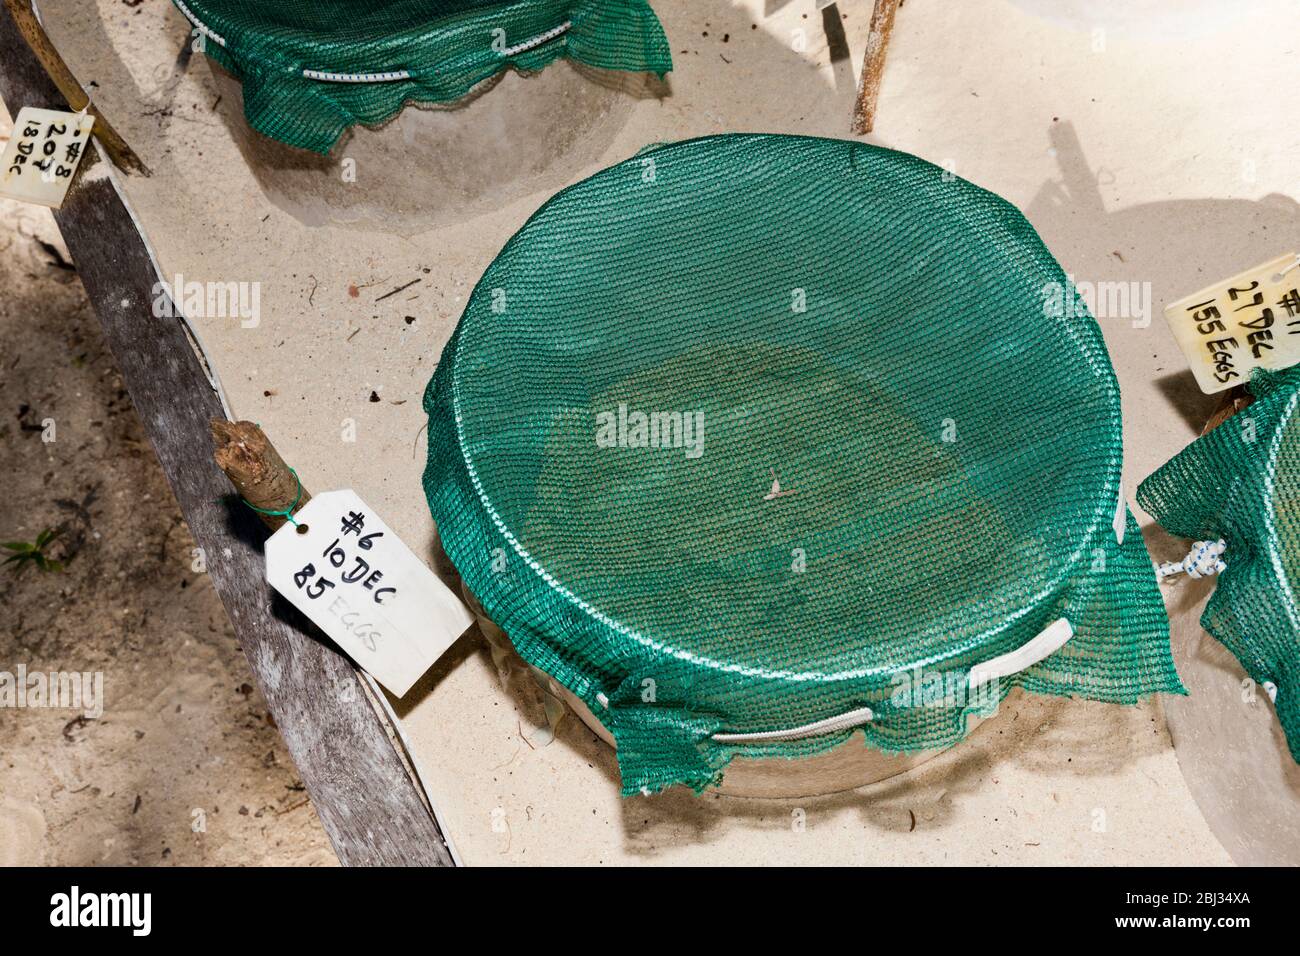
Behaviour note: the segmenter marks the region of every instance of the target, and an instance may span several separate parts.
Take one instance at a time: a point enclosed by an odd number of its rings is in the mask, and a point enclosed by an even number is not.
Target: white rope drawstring
[[[411,73],[407,70],[391,71],[368,73],[340,73],[321,71],[310,69],[302,69],[302,75],[306,78],[327,82],[342,83],[355,83],[360,84],[389,82],[410,79]]]
[[[571,28],[571,21],[566,21],[543,33],[502,51],[502,56],[511,57],[544,44],[564,33]]]
[[[1180,562],[1167,562],[1157,565],[1156,570],[1157,578],[1161,581],[1183,572],[1194,579],[1216,575],[1226,570],[1226,564],[1221,558],[1226,549],[1226,543],[1223,538],[1216,541],[1196,541],[1186,557]]]
[[[180,0],[176,0],[176,5],[181,12],[194,26],[199,32],[211,39],[220,46],[225,47],[227,43],[224,37],[216,33],[198,19],[196,15]]]
[[[745,733],[714,733],[711,738],[718,743],[750,743],[792,741],[814,736],[836,732],[858,726],[872,721],[874,714],[870,707],[863,707],[844,714],[791,728],[773,731]]]
[[[301,72],[305,78],[328,82],[343,83],[378,83],[407,80],[413,76],[409,70],[404,70],[364,73],[342,73],[305,69]],[[571,26],[571,21],[566,21],[558,26],[514,46],[506,48],[500,52],[503,58],[509,58],[542,45],[568,31]]]
[[[971,690],[995,680],[1013,675],[1043,660],[1059,649],[1074,636],[1073,627],[1067,619],[1060,617],[1027,643],[1007,653],[977,664],[968,673],[968,685]],[[798,726],[767,731],[747,732],[718,732],[711,735],[713,741],[724,744],[737,744],[794,741],[850,729],[872,722],[877,716],[871,707],[865,706],[838,715]],[[610,707],[610,699],[602,692],[596,692],[595,699],[607,711]]]

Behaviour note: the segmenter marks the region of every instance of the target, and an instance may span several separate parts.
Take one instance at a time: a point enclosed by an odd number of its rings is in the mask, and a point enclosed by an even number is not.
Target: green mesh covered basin
[[[1193,443],[1142,483],[1137,494],[1141,503],[1169,533],[1193,539],[1224,540],[1226,570],[1220,574],[1201,621],[1206,631],[1222,642],[1273,701],[1293,757],[1300,762],[1300,603],[1296,586],[1300,581],[1300,366],[1278,372],[1256,369],[1248,386],[1255,402]]]
[[[325,154],[353,124],[375,125],[390,119],[408,102],[443,103],[462,98],[483,81],[511,66],[528,71],[538,70],[561,56],[602,69],[666,74],[671,68],[671,53],[661,27],[647,0],[172,0],[202,38],[205,52],[242,81],[246,119],[260,132],[288,144]]]
[[[859,733],[870,746],[901,753],[945,746],[963,738],[970,714],[986,713],[1012,688],[1130,703],[1153,691],[1182,692],[1169,653],[1167,620],[1141,536],[1120,500],[1121,432],[1119,390],[1097,326],[1083,307],[1051,310],[1067,279],[1024,218],[1007,202],[912,156],[849,141],[733,134],[655,147],[563,191],[545,204],[503,248],[476,288],[424,397],[430,420],[425,490],[445,548],[469,587],[524,657],[575,693],[616,738],[624,792],[716,784],[734,755],[798,757],[824,751]]]

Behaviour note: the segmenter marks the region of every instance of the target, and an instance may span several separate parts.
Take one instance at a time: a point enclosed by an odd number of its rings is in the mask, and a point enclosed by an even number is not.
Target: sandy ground
[[[331,864],[336,861],[207,577],[193,570],[194,547],[47,210],[0,200],[0,456],[6,485],[0,500],[0,541],[32,540],[45,528],[59,529],[49,554],[67,563],[64,572],[0,570],[0,670],[102,672],[103,716],[87,720],[85,709],[29,707],[0,710],[0,864]],[[0,135],[9,135],[9,116],[0,114]],[[48,420],[54,423],[53,441],[45,441]]]

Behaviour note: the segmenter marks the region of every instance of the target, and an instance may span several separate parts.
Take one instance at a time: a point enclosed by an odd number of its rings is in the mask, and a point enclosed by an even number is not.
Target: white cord
[[[410,78],[411,74],[406,70],[371,73],[333,73],[308,69],[304,69],[301,74],[306,78],[329,82],[348,83],[368,83],[398,81]]]
[[[774,741],[791,741],[833,732],[861,725],[870,722],[874,717],[874,713],[870,707],[864,707],[846,713],[795,727],[771,731],[740,733],[714,733],[710,738],[719,743],[752,743]],[[609,709],[609,698],[602,692],[597,692],[595,696],[597,701],[605,709]]]
[[[502,52],[504,56],[509,57],[541,45],[567,31],[571,26],[571,21],[566,21],[558,26],[518,45],[507,48]]]
[[[1067,619],[1061,618],[1053,622],[1030,641],[1010,652],[975,665],[968,674],[968,686],[973,689],[998,678],[1010,676],[1028,668],[1054,653],[1074,636],[1073,627]],[[792,741],[835,732],[871,722],[875,715],[869,706],[796,727],[767,731],[741,733],[719,732],[711,735],[712,740],[719,743],[754,743]],[[602,692],[596,692],[595,699],[605,710],[610,708],[609,698]]]
[[[1161,581],[1178,574],[1185,573],[1191,578],[1197,579],[1219,574],[1226,570],[1226,564],[1221,558],[1226,549],[1226,543],[1222,538],[1215,541],[1196,541],[1190,551],[1181,562],[1166,562],[1156,566],[1157,579]]]
[[[870,722],[875,715],[870,707],[864,707],[837,716],[783,730],[747,733],[714,733],[711,738],[718,743],[743,743],[777,741],[788,741],[835,732]]]
[[[1300,267],[1300,253],[1297,253],[1292,263],[1279,271],[1277,274],[1272,277],[1272,281],[1277,282],[1282,280],[1286,274],[1299,267]]]
[[[181,0],[173,0],[181,11],[201,33],[208,37],[223,47],[227,45],[225,39],[214,32],[199,20]]]

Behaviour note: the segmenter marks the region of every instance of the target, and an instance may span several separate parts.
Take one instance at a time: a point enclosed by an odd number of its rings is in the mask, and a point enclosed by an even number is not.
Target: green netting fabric
[[[1256,369],[1248,387],[1255,399],[1251,405],[1187,447],[1142,483],[1137,496],[1143,507],[1171,534],[1194,539],[1224,540],[1226,565],[1202,617],[1202,626],[1234,654],[1252,679],[1276,693],[1274,704],[1293,756],[1300,762],[1300,614],[1296,585],[1300,580],[1300,370],[1299,366],[1276,373]]]
[[[456,100],[508,66],[535,72],[562,55],[597,68],[664,74],[671,69],[671,55],[665,35],[647,0],[172,0],[203,35],[205,52],[242,81],[245,113],[250,124],[264,134],[289,144],[325,154],[352,124],[376,125],[390,119],[408,102],[446,102]]]
[[[1125,509],[1115,530],[1122,464],[1119,390],[1097,326],[1082,307],[1048,317],[1044,292],[1067,279],[1024,218],[1005,201],[912,156],[857,143],[787,136],[727,135],[656,147],[564,190],[546,203],[499,253],[477,286],[425,394],[430,446],[424,486],[446,550],[488,613],[530,663],[554,676],[589,706],[616,738],[624,792],[715,784],[734,755],[799,757],[840,745],[854,732],[885,751],[915,751],[954,743],[1012,687],[1127,703],[1153,691],[1182,692],[1169,652],[1167,619],[1140,533]],[[1076,635],[1047,658],[974,694],[967,686],[970,667],[1020,648],[1061,617]],[[776,734],[789,739],[735,740],[734,734]]]

